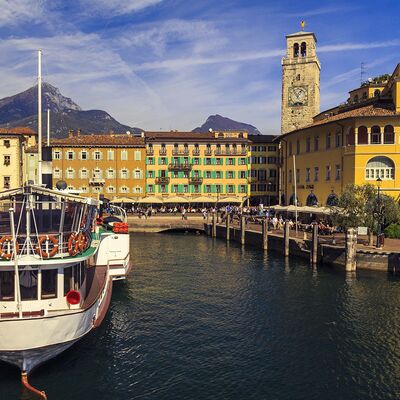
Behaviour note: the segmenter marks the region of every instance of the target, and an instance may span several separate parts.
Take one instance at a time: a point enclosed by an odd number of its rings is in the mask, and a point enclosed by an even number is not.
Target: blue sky
[[[285,35],[298,31],[300,19],[306,19],[306,30],[315,32],[318,39],[317,52],[322,66],[321,79],[321,109],[328,108],[346,100],[347,92],[360,83],[360,63],[365,62],[365,78],[384,73],[391,73],[400,58],[400,26],[395,17],[400,11],[400,2],[393,0],[336,1],[196,0],[0,0],[0,97],[11,95],[36,84],[37,66],[36,49],[43,48],[43,79],[60,88],[63,94],[70,97],[85,109],[104,109],[121,122],[149,130],[190,130],[203,123],[210,114],[218,114],[255,125],[265,134],[280,132],[281,58],[285,50]]]

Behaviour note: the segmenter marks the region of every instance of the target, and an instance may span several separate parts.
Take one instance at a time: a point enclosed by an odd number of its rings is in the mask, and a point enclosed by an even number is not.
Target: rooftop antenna
[[[364,81],[365,72],[366,68],[366,64],[365,62],[361,62],[360,67],[360,87]]]
[[[301,31],[305,31],[304,30],[306,24],[304,20],[303,19],[300,23]]]
[[[38,184],[41,185],[42,183],[42,90],[41,92],[42,86],[41,65],[42,51],[40,48],[38,51]]]

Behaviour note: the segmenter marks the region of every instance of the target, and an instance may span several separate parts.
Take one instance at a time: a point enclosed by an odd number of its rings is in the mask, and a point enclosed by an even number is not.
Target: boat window
[[[64,268],[64,297],[72,288],[73,290],[73,280],[72,267],[66,267],[68,268]]]
[[[78,264],[64,269],[64,297],[68,292],[70,290],[79,290],[81,287],[85,279],[85,264],[86,263],[82,262]]]
[[[41,270],[42,282],[41,297],[42,299],[55,298],[57,297],[57,273],[58,273],[57,269],[54,269],[50,270]]]
[[[38,296],[37,274],[37,270],[24,270],[19,272],[21,298],[21,300],[37,300]]]
[[[12,271],[1,271],[0,274],[0,300],[3,301],[14,301],[14,272]]]

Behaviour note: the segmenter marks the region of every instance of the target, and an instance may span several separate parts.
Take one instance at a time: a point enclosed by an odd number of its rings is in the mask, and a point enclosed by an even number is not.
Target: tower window
[[[294,57],[298,57],[299,55],[299,44],[297,43],[295,43],[293,49],[293,55]]]
[[[300,74],[297,74],[296,77],[296,79],[298,82],[301,78]]]
[[[301,44],[301,57],[306,57],[306,44],[307,43],[303,42]]]

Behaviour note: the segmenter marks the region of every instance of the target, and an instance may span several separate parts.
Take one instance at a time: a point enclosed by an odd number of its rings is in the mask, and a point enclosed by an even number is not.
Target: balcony
[[[94,177],[89,179],[89,185],[92,186],[104,186],[105,182],[105,179],[101,178],[98,178]]]
[[[152,148],[147,148],[146,151],[146,155],[149,156],[153,156],[154,154],[154,149]]]
[[[168,167],[169,170],[180,171],[187,171],[192,169],[192,164],[188,163],[172,163],[174,164],[169,164]]]
[[[192,155],[195,156],[200,156],[200,150],[199,148],[195,148],[192,152]]]
[[[189,184],[191,184],[195,185],[199,184],[199,185],[203,183],[203,178],[201,177],[190,177],[189,180]]]
[[[159,155],[161,156],[165,156],[167,153],[167,149],[162,147],[159,151]]]
[[[188,156],[189,154],[189,149],[187,148],[180,149],[174,148],[172,151],[172,155],[175,156],[183,155],[184,156]]]
[[[170,178],[168,177],[158,177],[155,179],[155,183],[159,185],[161,185],[165,184],[165,185],[169,184],[170,180]]]
[[[206,148],[205,153],[204,151],[205,156],[211,156],[212,154],[212,149],[210,148]]]

